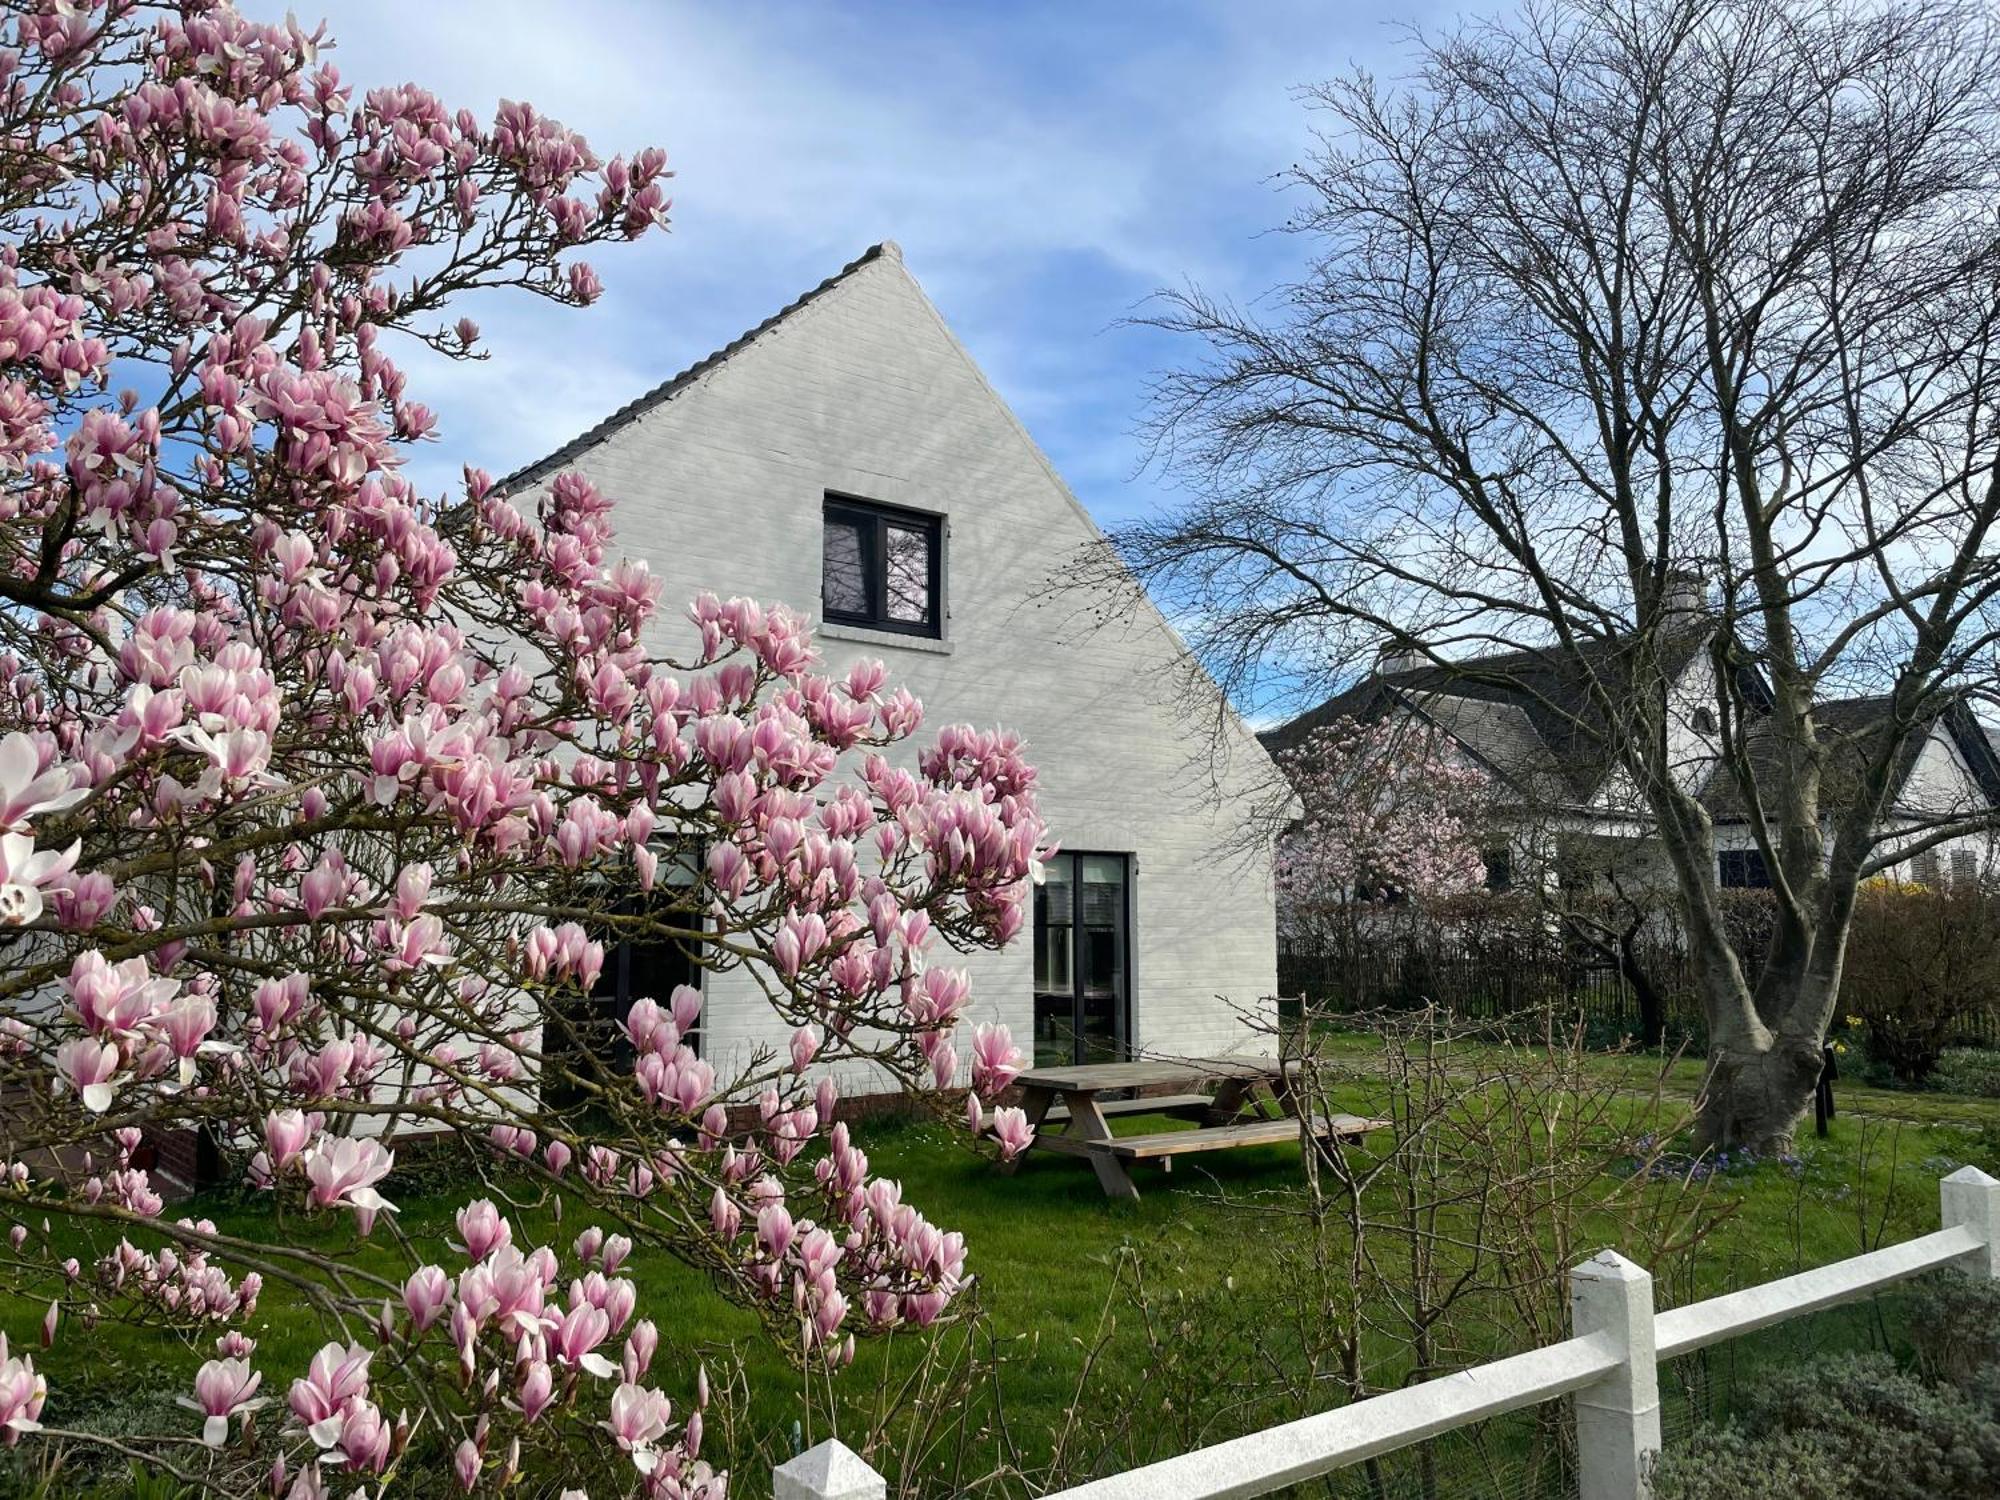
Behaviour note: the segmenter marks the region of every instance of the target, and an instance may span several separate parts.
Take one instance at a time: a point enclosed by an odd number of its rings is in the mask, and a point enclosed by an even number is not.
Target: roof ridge
[[[495,489],[505,492],[533,484],[661,404],[870,263],[884,259],[901,262],[901,248],[891,239],[869,246],[861,254],[751,328],[628,403],[543,458],[518,468],[499,482]]]
[[[1387,672],[1373,671],[1373,675],[1385,681],[1433,673],[1476,676],[1476,669],[1519,663],[1559,664],[1581,653],[1603,649],[1629,647],[1645,638],[1640,630],[1628,629],[1587,637],[1572,645],[1559,641],[1521,646],[1506,646],[1476,655],[1456,658],[1428,658],[1419,665]],[[1712,632],[1720,618],[1712,612],[1704,612],[1679,625],[1666,625],[1655,639],[1664,637],[1706,635]]]

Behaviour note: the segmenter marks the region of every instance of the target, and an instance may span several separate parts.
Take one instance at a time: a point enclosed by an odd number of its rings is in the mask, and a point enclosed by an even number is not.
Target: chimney
[[[1687,618],[1707,613],[1709,606],[1707,583],[1704,574],[1697,570],[1682,568],[1670,568],[1663,575],[1661,586],[1661,615],[1667,623],[1678,623]]]
[[[1376,676],[1385,676],[1418,670],[1428,664],[1428,658],[1412,644],[1406,645],[1392,638],[1380,644],[1377,652],[1374,669]]]

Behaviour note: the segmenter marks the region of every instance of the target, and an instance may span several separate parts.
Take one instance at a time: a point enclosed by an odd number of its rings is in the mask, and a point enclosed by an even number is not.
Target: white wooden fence
[[[1650,1500],[1650,1471],[1661,1442],[1658,1361],[1820,1310],[1942,1266],[2000,1279],[2000,1181],[1969,1165],[1941,1181],[1942,1229],[1930,1235],[1779,1280],[1656,1315],[1650,1273],[1610,1250],[1570,1272],[1573,1337],[1563,1342],[1238,1438],[1051,1495],[1045,1500],[1246,1500],[1500,1414],[1573,1394],[1583,1500]],[[821,1444],[774,1471],[774,1500],[886,1500],[886,1480],[835,1439]]]

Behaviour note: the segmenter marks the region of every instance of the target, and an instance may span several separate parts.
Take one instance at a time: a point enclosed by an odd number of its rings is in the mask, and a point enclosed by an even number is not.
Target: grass
[[[906,1199],[967,1237],[981,1303],[1006,1365],[1002,1381],[1007,1429],[1036,1457],[1064,1422],[1087,1361],[1117,1400],[1145,1390],[1144,1371],[1162,1359],[1158,1330],[1115,1290],[1134,1264],[1144,1265],[1154,1305],[1199,1308],[1202,1338],[1215,1339],[1219,1326],[1265,1319],[1283,1299],[1281,1246],[1301,1197],[1297,1148],[1286,1144],[1183,1160],[1172,1175],[1139,1167],[1142,1202],[1107,1202],[1086,1163],[1048,1153],[1033,1155],[1015,1177],[1003,1177],[942,1124],[910,1123],[870,1127],[863,1138],[878,1172],[902,1180]],[[1936,1227],[1938,1175],[1968,1161],[2000,1173],[2000,1101],[1842,1087],[1830,1138],[1805,1141],[1796,1172],[1772,1164],[1716,1177],[1708,1191],[1733,1211],[1700,1253],[1690,1293],[1703,1296],[1849,1255],[1878,1239],[1898,1240]],[[738,1432],[724,1438],[745,1471],[826,1433],[801,1429],[800,1378],[747,1313],[726,1303],[701,1276],[658,1252],[639,1251],[628,1268],[641,1287],[640,1309],[662,1328],[662,1384],[685,1391],[697,1353],[719,1369],[739,1359],[753,1393]],[[158,1407],[157,1419],[185,1425],[170,1396],[187,1388],[205,1351],[159,1331],[107,1326],[100,1338],[64,1338],[37,1360],[52,1388],[45,1421],[74,1425]],[[189,1206],[228,1233],[283,1237],[340,1253],[354,1264],[388,1270],[396,1263],[387,1243],[354,1242],[342,1223],[275,1220],[257,1200],[224,1193]],[[276,1394],[329,1335],[283,1287],[269,1288],[249,1329]],[[434,1247],[451,1238],[451,1215],[470,1189],[431,1177],[391,1187],[405,1231]],[[871,1351],[840,1381],[859,1399],[883,1376],[912,1368],[911,1339]],[[1373,1103],[1365,1076],[1379,1044],[1341,1035],[1327,1045],[1357,1076],[1339,1103],[1361,1110]],[[1660,1073],[1657,1060],[1610,1055],[1588,1065],[1638,1098]],[[567,1245],[584,1220],[557,1223],[546,1209],[517,1218],[516,1242]],[[41,1303],[0,1303],[0,1324],[15,1341],[33,1344]],[[1210,1441],[1258,1422],[1248,1410],[1202,1429]],[[1174,1127],[1161,1117],[1125,1116],[1115,1123],[1122,1134]],[[1691,1093],[1699,1068],[1685,1061],[1669,1069],[1670,1089]]]
[[[1879,1087],[1852,1080],[1835,1083],[1836,1106],[1882,1122],[1955,1125],[1978,1131],[1983,1128],[2000,1129],[2000,1099]],[[1691,1099],[1702,1081],[1704,1062],[1698,1053],[1686,1052],[1666,1056],[1658,1052],[1630,1051],[1588,1053],[1584,1065],[1597,1076],[1648,1093],[1656,1079],[1664,1079],[1671,1093]],[[1355,1031],[1333,1031],[1322,1039],[1322,1053],[1361,1067],[1380,1054],[1381,1044],[1372,1034]],[[1453,1044],[1460,1056],[1480,1052],[1497,1058],[1501,1049],[1461,1040]]]

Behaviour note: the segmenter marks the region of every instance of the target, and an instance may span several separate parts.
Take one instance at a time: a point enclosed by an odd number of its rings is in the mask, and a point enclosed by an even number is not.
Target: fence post
[[[1944,1228],[1966,1227],[1983,1237],[1983,1249],[1971,1253],[1953,1264],[1960,1270],[1977,1277],[2000,1278],[2000,1182],[1977,1167],[1966,1165],[1941,1180],[1941,1217]]]
[[[1574,1395],[1578,1447],[1580,1500],[1651,1500],[1653,1468],[1661,1445],[1661,1422],[1651,1273],[1609,1249],[1570,1272],[1572,1331],[1576,1336],[1606,1335],[1623,1360],[1619,1368]]]
[[[773,1470],[773,1500],[886,1500],[886,1480],[861,1458],[837,1439],[828,1439]]]

